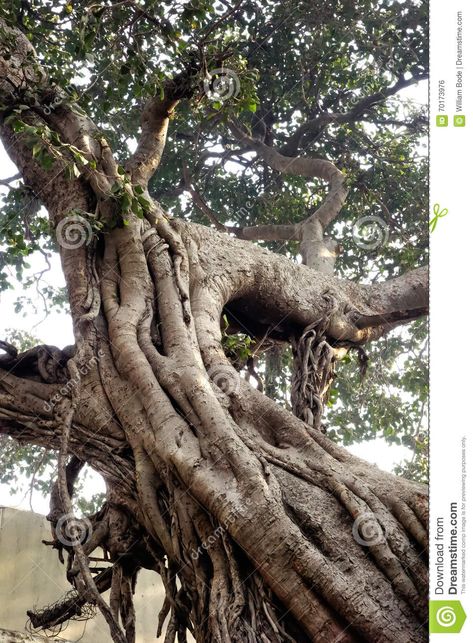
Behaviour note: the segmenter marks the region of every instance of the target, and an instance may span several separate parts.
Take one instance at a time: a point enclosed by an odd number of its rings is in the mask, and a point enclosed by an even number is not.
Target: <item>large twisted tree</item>
[[[0,359],[0,431],[24,445],[36,445],[58,454],[58,475],[51,494],[52,545],[67,555],[67,575],[75,591],[50,609],[29,614],[34,627],[48,628],[77,616],[92,603],[104,613],[114,642],[134,642],[133,587],[140,567],[160,573],[167,593],[158,628],[168,614],[167,641],[184,640],[188,629],[198,641],[425,642],[426,635],[427,565],[427,488],[420,482],[388,474],[349,453],[334,440],[337,432],[323,422],[324,404],[331,401],[335,365],[357,351],[365,367],[364,345],[427,313],[427,270],[421,266],[426,244],[422,215],[424,164],[418,148],[426,117],[416,106],[394,100],[403,88],[425,79],[425,7],[415,2],[368,1],[294,2],[157,2],[153,1],[83,2],[10,2],[0,21],[0,136],[21,177],[5,206],[3,263],[21,270],[27,253],[54,248],[60,253],[76,344],[62,349],[41,345],[21,352],[5,341]],[[79,521],[72,519],[74,483],[85,462],[105,478],[107,500],[98,512]],[[422,369],[408,354],[405,363],[407,377],[396,382],[414,395],[412,409],[421,405]],[[347,235],[350,212],[378,227],[379,239],[355,242]],[[355,414],[357,401],[341,387],[338,425],[375,420]],[[111,564],[93,575],[88,557],[101,546]],[[409,336],[397,333],[395,341],[416,347],[423,335],[419,328]],[[284,393],[281,380],[292,369],[292,395]],[[404,421],[418,425],[420,412]]]

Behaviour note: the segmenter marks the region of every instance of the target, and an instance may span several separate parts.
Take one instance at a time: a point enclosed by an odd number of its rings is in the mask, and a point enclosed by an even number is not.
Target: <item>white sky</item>
[[[55,345],[61,347],[73,343],[72,326],[70,318],[65,313],[50,313],[46,318],[41,309],[41,304],[33,288],[26,289],[17,282],[15,289],[0,294],[0,339],[5,338],[5,331],[12,328],[26,331],[39,339],[43,343]],[[382,438],[371,440],[347,447],[354,454],[378,465],[381,469],[392,471],[394,465],[406,458],[410,458],[413,454],[408,448],[400,445],[390,445]],[[0,483],[0,505],[26,509],[30,509],[28,481],[25,477],[24,484],[24,491],[12,496],[8,485]],[[54,287],[64,287],[64,281],[58,256],[53,256],[51,260],[52,270],[44,275],[44,281]],[[420,86],[412,86],[402,91],[403,97],[423,104],[427,103],[427,83],[421,83]],[[5,179],[16,174],[17,170],[0,143],[0,179]],[[28,296],[37,303],[39,310],[36,314],[30,307],[19,314],[14,313],[14,304],[18,296]],[[99,475],[92,474],[85,484],[86,496],[103,490],[103,483]],[[32,508],[39,513],[48,513],[48,499],[35,492],[32,498]],[[29,260],[33,271],[45,269],[44,259],[39,254],[35,257]],[[5,189],[0,186],[0,191]]]

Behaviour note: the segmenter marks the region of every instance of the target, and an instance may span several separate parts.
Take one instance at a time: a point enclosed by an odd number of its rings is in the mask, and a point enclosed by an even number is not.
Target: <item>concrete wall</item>
[[[43,638],[21,637],[4,631],[9,630],[25,634],[26,610],[34,607],[41,608],[60,599],[71,587],[65,577],[65,569],[58,559],[57,552],[42,544],[41,539],[51,540],[50,525],[42,515],[0,506],[0,629],[0,643],[16,643],[16,641],[43,641]],[[159,611],[163,602],[164,592],[159,575],[143,569],[139,574],[135,598],[137,634],[137,643],[150,643],[159,640],[155,638]],[[84,622],[72,622],[60,633],[59,638],[47,640],[79,641],[83,643],[107,643],[111,640],[108,627],[99,613],[94,619]]]
[[[70,643],[61,638],[50,638],[25,632],[21,632],[3,629],[0,629],[0,643],[52,643],[50,642]]]

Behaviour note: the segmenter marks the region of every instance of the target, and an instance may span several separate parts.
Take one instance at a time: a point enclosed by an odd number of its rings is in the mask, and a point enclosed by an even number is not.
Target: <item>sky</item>
[[[70,317],[63,312],[52,312],[46,316],[33,286],[27,289],[17,282],[13,290],[0,293],[0,339],[4,339],[8,329],[21,329],[36,337],[42,343],[63,347],[73,343],[72,325]],[[376,464],[382,469],[392,472],[394,465],[413,455],[407,447],[400,445],[390,445],[382,438],[380,438],[346,447],[354,454]],[[0,483],[0,505],[35,511],[44,514],[48,512],[48,499],[37,492],[32,493],[31,504],[27,478],[22,481],[23,491],[11,496],[9,485]],[[54,288],[65,286],[58,255],[50,258],[51,270],[43,275],[43,281]],[[8,178],[16,174],[17,170],[0,143],[0,180]],[[421,83],[420,86],[413,86],[403,90],[403,98],[408,98],[419,103],[425,103],[427,99],[427,83]],[[102,478],[92,472],[84,484],[84,493],[87,497],[104,489]],[[17,297],[30,297],[36,305],[36,311],[29,306],[16,314],[14,308]],[[30,261],[32,272],[42,270],[46,267],[43,257],[38,253]],[[0,184],[0,192],[6,190]]]

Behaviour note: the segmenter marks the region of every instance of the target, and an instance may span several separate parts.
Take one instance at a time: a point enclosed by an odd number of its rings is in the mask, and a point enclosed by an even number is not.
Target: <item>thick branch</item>
[[[165,146],[170,118],[180,101],[191,96],[193,92],[193,86],[190,79],[195,70],[195,66],[191,64],[190,68],[166,83],[163,98],[155,96],[148,100],[141,115],[141,133],[136,150],[127,163],[127,169],[131,174],[134,182],[146,186],[149,180],[159,165]]]
[[[425,314],[428,307],[428,268],[421,268],[411,271],[400,277],[376,285],[364,285],[317,272],[304,265],[297,264],[286,258],[241,240],[234,239],[204,227],[175,221],[177,228],[186,227],[188,235],[198,241],[200,258],[212,283],[219,283],[220,287],[216,297],[221,300],[222,307],[227,304],[237,319],[250,319],[260,327],[265,327],[279,339],[289,339],[294,332],[295,327],[302,330],[314,322],[324,311],[326,295],[332,296],[337,305],[328,329],[329,336],[335,340],[361,344],[378,337],[400,323],[404,323]],[[235,256],[242,269],[226,272],[223,266],[234,266]]]
[[[345,176],[333,163],[327,160],[303,157],[287,157],[280,153],[276,148],[270,147],[250,136],[233,123],[231,129],[233,133],[242,142],[252,147],[265,162],[273,169],[285,174],[305,177],[310,179],[319,178],[328,182],[330,187],[329,192],[323,203],[310,218],[319,221],[324,229],[337,216],[345,200],[347,193],[345,186]]]
[[[300,157],[286,157],[275,148],[269,146],[258,140],[252,138],[235,124],[231,124],[231,130],[242,142],[252,147],[265,162],[273,169],[286,174],[303,176],[310,179],[317,178],[325,180],[329,183],[329,191],[322,203],[305,221],[298,223],[291,232],[287,229],[283,231],[292,234],[291,239],[301,240],[301,253],[305,264],[319,271],[329,274],[333,273],[335,262],[338,252],[338,246],[333,240],[324,237],[324,230],[335,218],[339,213],[345,201],[348,192],[345,185],[345,175],[329,160]],[[246,238],[258,238],[258,226]],[[284,238],[281,230],[276,230],[279,234],[279,238]]]
[[[191,182],[188,171],[184,167],[184,181],[186,189],[190,194],[195,205],[205,214],[218,230],[234,234],[238,239],[269,241],[300,241],[304,264],[327,274],[332,274],[338,251],[338,244],[328,238],[324,238],[324,230],[338,214],[347,196],[344,174],[331,162],[323,159],[296,157],[285,157],[278,150],[252,138],[235,124],[231,124],[230,128],[240,141],[256,151],[261,158],[273,169],[286,174],[303,176],[309,178],[320,178],[329,182],[329,191],[319,208],[304,221],[294,224],[274,224],[243,227],[227,226],[221,223],[216,213],[210,208]]]

